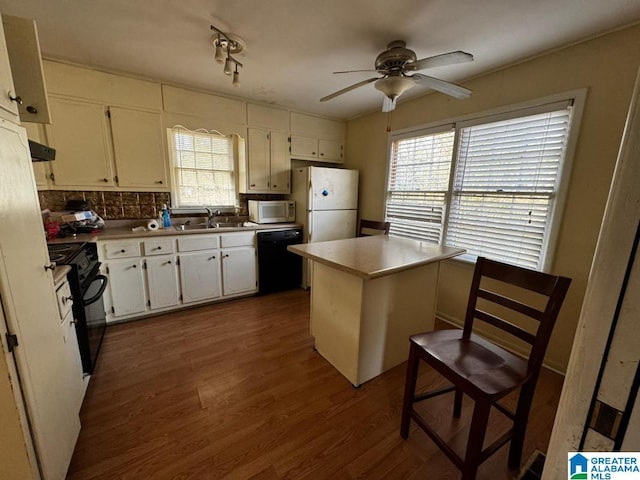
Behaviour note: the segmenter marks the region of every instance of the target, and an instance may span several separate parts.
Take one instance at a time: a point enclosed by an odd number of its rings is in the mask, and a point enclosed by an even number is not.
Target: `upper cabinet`
[[[290,164],[288,134],[286,133],[254,128],[249,128],[247,142],[247,159],[239,158],[239,193],[290,193]]]
[[[345,123],[341,122],[299,113],[291,112],[290,117],[291,147],[291,158],[336,163],[344,163],[344,147]]]
[[[21,122],[44,123],[51,123],[41,55],[36,25],[34,20],[6,15],[2,15],[2,21],[5,33],[7,47],[15,89],[16,101]]]
[[[16,95],[9,60],[6,41],[3,31],[3,26],[0,22],[0,118],[8,120],[13,123],[19,123],[18,105],[16,99]]]
[[[51,109],[54,122],[48,129],[48,140],[57,151],[56,159],[52,164],[51,186],[80,189],[90,187],[96,189],[117,187],[159,191],[168,189],[166,164],[164,155],[161,118],[159,113],[121,107],[113,107],[97,103],[51,96]]]

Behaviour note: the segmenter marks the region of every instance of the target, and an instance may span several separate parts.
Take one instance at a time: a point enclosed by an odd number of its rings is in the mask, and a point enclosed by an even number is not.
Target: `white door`
[[[26,132],[22,127],[0,120],[0,155],[2,167],[0,178],[0,295],[9,332],[17,335],[19,343],[15,350],[15,355],[36,449],[45,478],[64,478],[71,458],[80,427],[76,403],[70,390],[71,371],[61,329],[56,296],[51,271],[44,268],[50,263],[42,227],[42,222],[31,164]]]
[[[221,264],[219,251],[209,251],[205,252],[183,254],[179,256],[183,302],[186,303],[216,298],[221,296]]]
[[[225,295],[232,295],[256,290],[256,264],[255,249],[252,247],[221,250],[222,256],[223,290]]]
[[[314,167],[310,167],[309,210],[325,210],[356,209],[358,197],[358,171],[354,170]]]
[[[142,263],[139,258],[132,258],[108,262],[107,268],[109,279],[109,287],[111,292],[112,302],[112,309],[114,316],[122,316],[146,311],[146,301]]]
[[[343,210],[325,211],[321,210],[317,211],[309,212],[308,232],[309,234],[308,242],[312,243],[349,238],[355,237],[357,210]]]
[[[159,256],[155,257],[147,257],[145,261],[147,266],[147,280],[148,284],[150,308],[155,309],[168,307],[178,305],[179,301],[179,289],[176,259],[174,256]]]

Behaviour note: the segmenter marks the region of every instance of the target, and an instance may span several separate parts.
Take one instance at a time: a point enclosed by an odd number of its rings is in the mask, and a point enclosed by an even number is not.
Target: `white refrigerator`
[[[304,224],[304,243],[313,243],[354,237],[356,233],[358,189],[358,182],[359,174],[357,170],[319,167],[303,167],[292,169],[292,188],[291,199],[296,201],[296,222]],[[303,261],[303,288],[308,288],[311,284],[311,271],[308,261]]]

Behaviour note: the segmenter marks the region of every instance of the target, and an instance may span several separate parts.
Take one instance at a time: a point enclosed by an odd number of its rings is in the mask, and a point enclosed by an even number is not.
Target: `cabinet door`
[[[132,259],[113,261],[107,265],[112,302],[113,312],[114,316],[123,316],[146,311],[146,302],[142,264],[140,258],[132,258]]]
[[[289,152],[289,142],[288,135],[276,132],[271,132],[270,137],[270,190],[274,193],[290,193],[290,178],[291,164]]]
[[[11,69],[16,91],[22,100],[22,104],[18,105],[20,118],[22,122],[51,123],[41,54],[35,20],[7,15],[3,15],[2,17]]]
[[[217,298],[221,296],[221,275],[220,270],[221,264],[219,251],[208,251],[206,252],[184,254],[179,256],[179,263],[183,301],[185,303]]]
[[[221,250],[222,258],[223,288],[225,296],[248,292],[256,291],[257,287],[256,282],[256,260],[254,247]]]
[[[19,125],[20,121],[18,114],[18,103],[9,99],[16,96],[9,60],[6,41],[5,40],[4,30],[0,21],[0,117],[10,121]]]
[[[71,395],[75,401],[75,412],[79,414],[82,403],[84,389],[83,370],[78,343],[74,317],[70,310],[62,322],[61,327],[66,350],[68,373],[68,382]]]
[[[306,158],[317,159],[318,155],[318,142],[317,138],[295,135],[291,135],[291,158]]]
[[[50,162],[32,162],[32,165],[36,182],[36,186],[40,189],[48,187],[50,171]],[[26,130],[28,138],[39,143],[47,144],[47,142],[44,133],[44,126],[36,123],[23,122],[22,124]]]
[[[320,139],[318,143],[319,143],[319,160],[329,162],[343,163],[343,147],[342,143],[333,141]]]
[[[56,159],[51,166],[54,176],[53,183],[58,186],[74,186],[79,188],[113,186],[113,178],[110,142],[110,137],[108,130],[106,111],[102,105],[85,102],[74,101],[52,97],[50,103],[53,123],[47,131],[51,146],[57,150]]]
[[[116,169],[118,185],[122,187],[151,188],[165,191],[168,187],[163,142],[161,118],[160,114],[122,108],[110,107],[110,111]]]
[[[179,294],[178,275],[175,256],[164,256],[146,258],[148,290],[149,290],[149,308],[154,309],[162,308],[179,305]]]
[[[270,165],[270,159],[269,132],[264,130],[248,128],[248,157],[247,161],[248,179],[248,192],[264,193],[269,191]]]

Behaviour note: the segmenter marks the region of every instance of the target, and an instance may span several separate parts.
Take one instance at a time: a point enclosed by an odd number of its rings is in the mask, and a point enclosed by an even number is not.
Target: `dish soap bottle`
[[[164,228],[170,228],[171,226],[171,222],[169,210],[166,204],[163,204],[162,211],[162,224]]]

